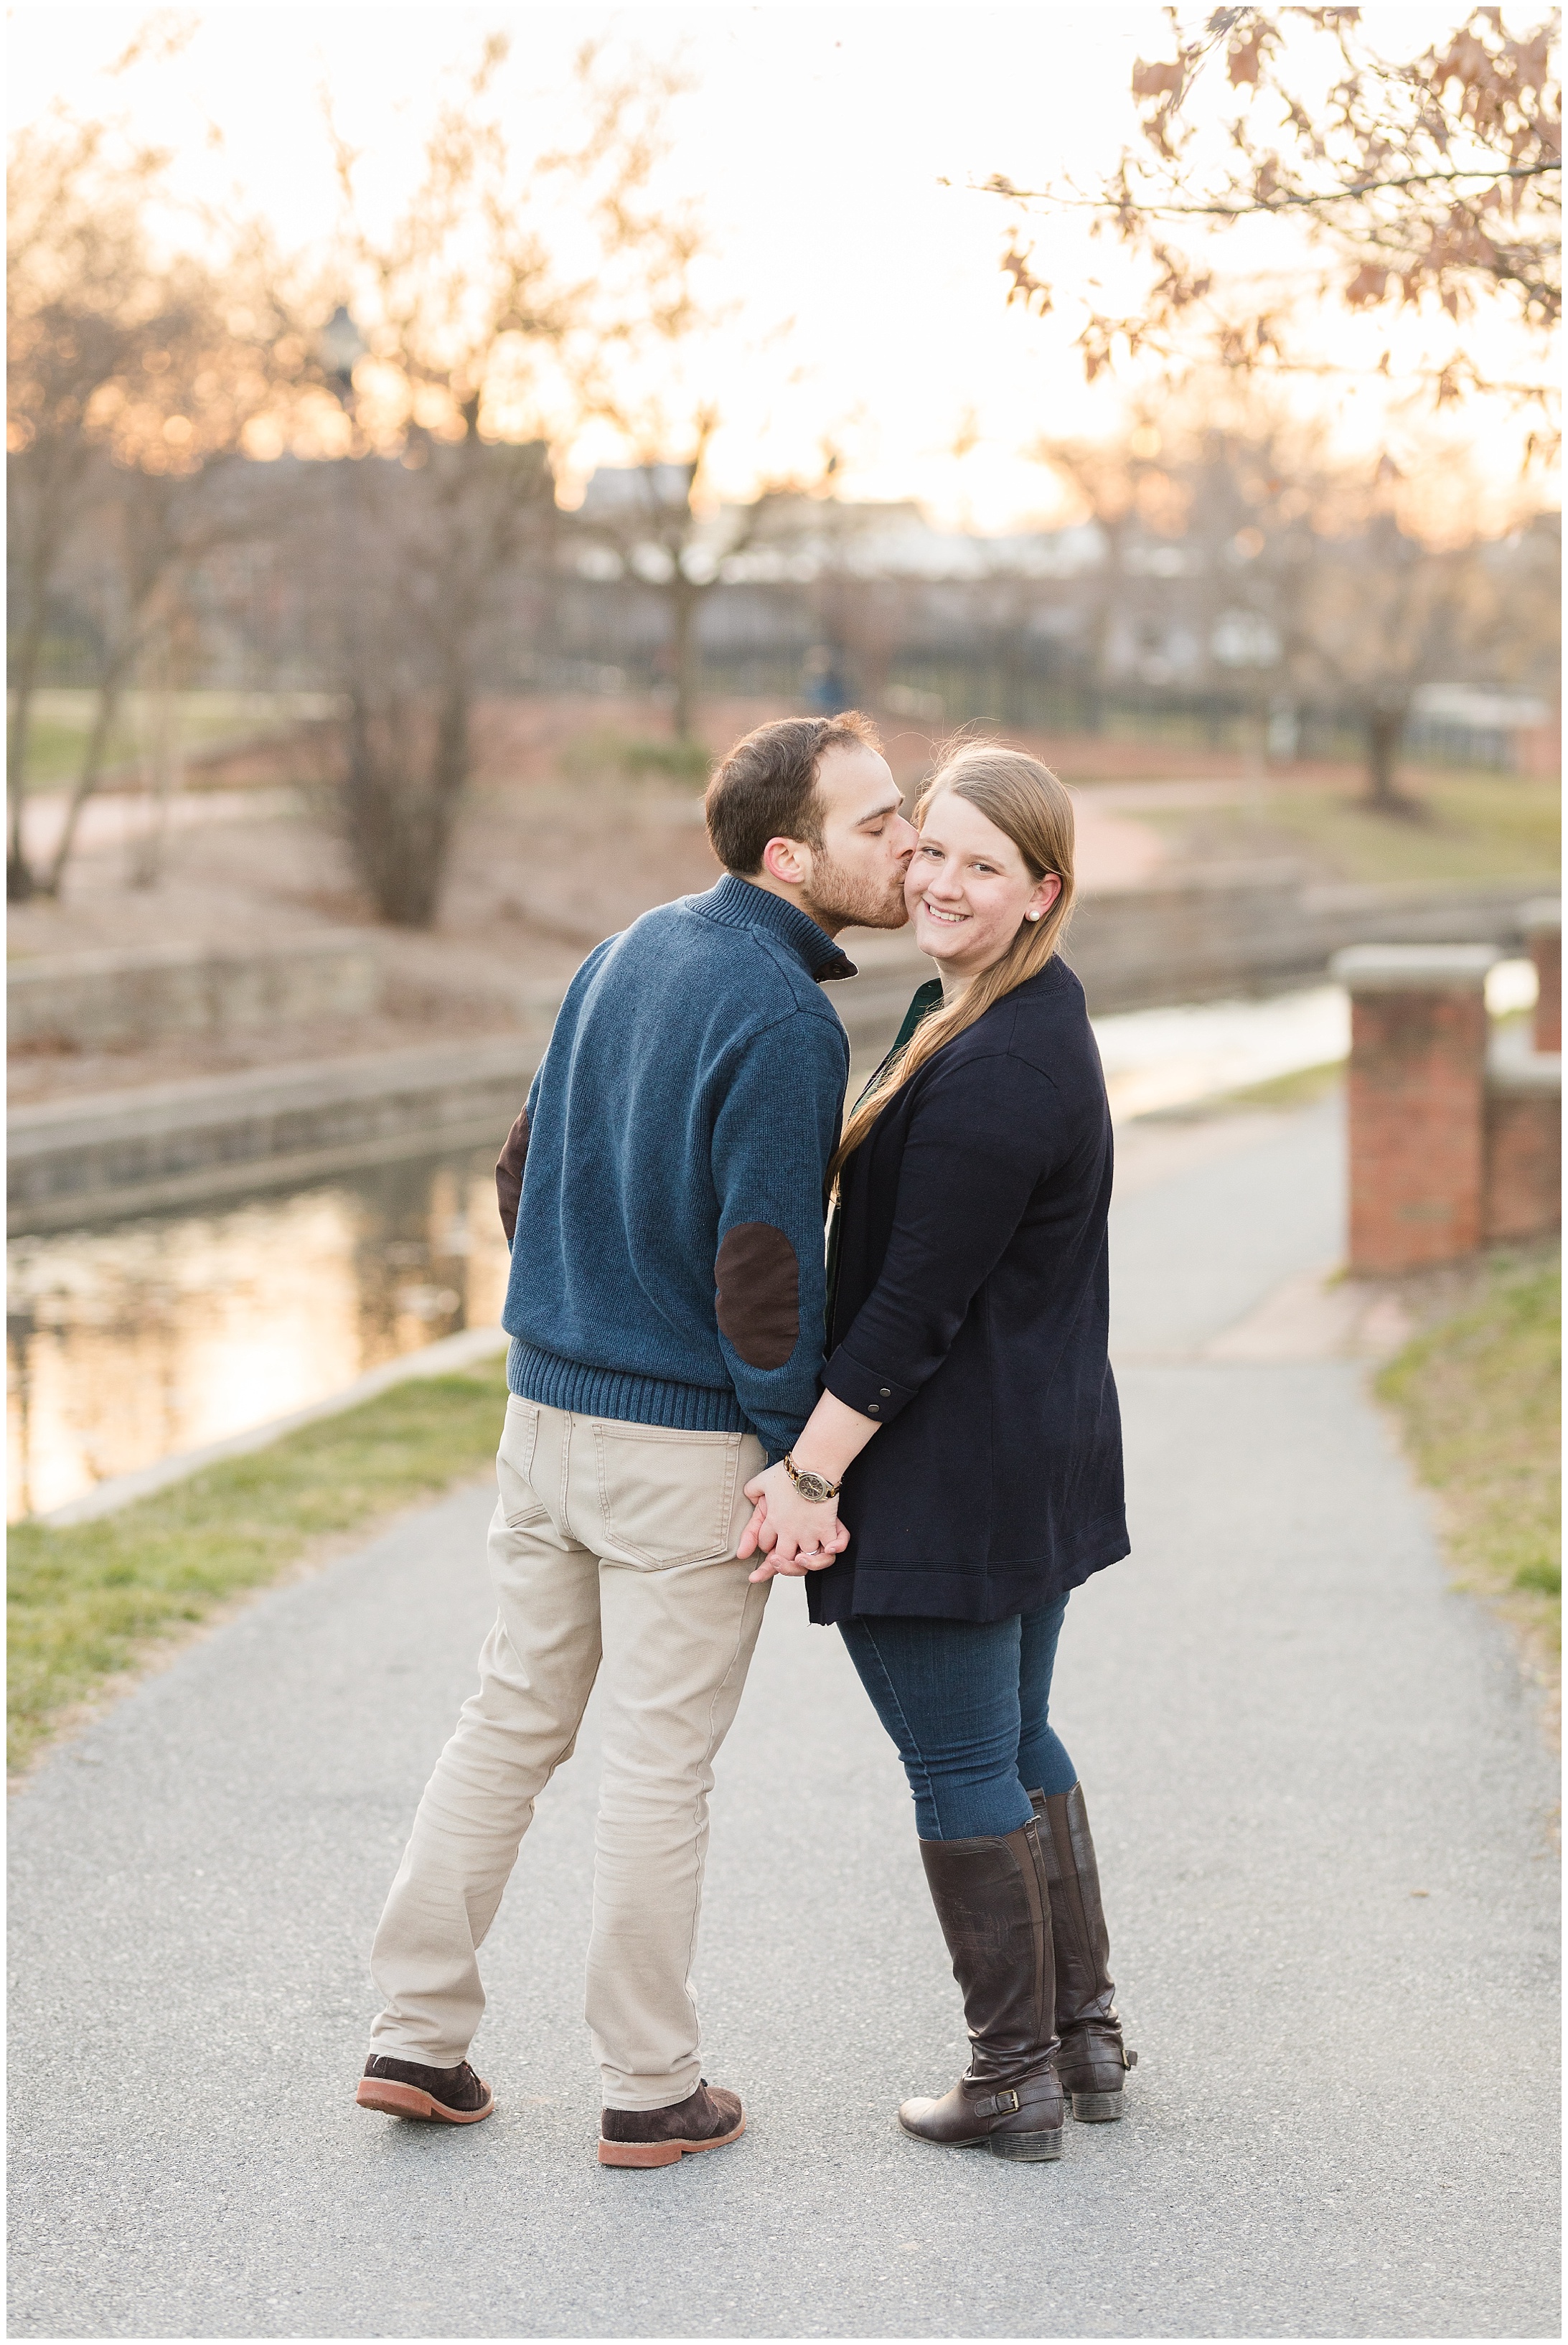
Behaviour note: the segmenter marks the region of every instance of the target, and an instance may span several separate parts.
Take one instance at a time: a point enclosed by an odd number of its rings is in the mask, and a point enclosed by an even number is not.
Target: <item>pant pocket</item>
[[[731,1518],[743,1436],[738,1434],[689,1433],[600,1421],[593,1426],[600,1506],[608,1542],[642,1568],[654,1569],[720,1558],[729,1552]]]
[[[540,1413],[537,1406],[512,1395],[509,1398],[495,1466],[503,1516],[509,1527],[538,1520],[547,1511],[534,1488],[531,1479],[538,1437]]]

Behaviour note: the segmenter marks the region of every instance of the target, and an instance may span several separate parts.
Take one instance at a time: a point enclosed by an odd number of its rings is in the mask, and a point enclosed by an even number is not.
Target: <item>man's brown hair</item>
[[[881,742],[871,720],[858,711],[849,711],[831,717],[783,719],[760,726],[736,744],[719,764],[708,787],[705,802],[708,830],[715,854],[727,870],[747,878],[759,871],[766,845],[775,837],[790,838],[819,850],[822,845],[821,807],[816,787],[820,759],[827,749],[859,745],[880,752]]]

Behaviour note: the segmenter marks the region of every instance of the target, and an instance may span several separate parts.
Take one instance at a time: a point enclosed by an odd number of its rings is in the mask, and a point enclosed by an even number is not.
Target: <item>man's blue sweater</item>
[[[849,1061],[847,1035],[818,981],[854,971],[824,930],[791,904],[732,875],[710,891],[654,909],[591,953],[569,988],[520,1126],[526,1145],[504,1325],[512,1336],[508,1385],[520,1396],[578,1413],[690,1430],[756,1431],[772,1459],[789,1448],[818,1398],[824,1324],[823,1179],[840,1127]]]

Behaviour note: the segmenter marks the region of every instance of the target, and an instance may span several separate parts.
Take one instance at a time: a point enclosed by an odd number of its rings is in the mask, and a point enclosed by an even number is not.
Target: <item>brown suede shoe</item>
[[[358,2086],[356,2099],[364,2107],[409,2119],[465,2125],[478,2122],[491,2114],[495,2105],[487,2084],[477,2076],[466,2061],[450,2068],[437,2068],[383,2056],[372,2056]]]
[[[679,2103],[657,2109],[632,2111],[603,2108],[598,2158],[605,2165],[642,2167],[675,2165],[682,2156],[725,2145],[737,2139],[746,2127],[740,2097],[730,2091],[709,2087],[703,2079],[695,2092]]]

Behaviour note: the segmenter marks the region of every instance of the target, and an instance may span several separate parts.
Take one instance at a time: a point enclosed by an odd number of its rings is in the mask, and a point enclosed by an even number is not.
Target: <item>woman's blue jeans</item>
[[[1078,1780],[1072,1761],[1048,1718],[1054,1657],[1068,1599],[1064,1597],[1051,1606],[992,1623],[912,1617],[854,1617],[839,1624],[850,1658],[902,1761],[915,1802],[918,1833],[922,1840],[946,1840],[1007,1834],[1031,1821],[1030,1791],[1065,1794]]]

